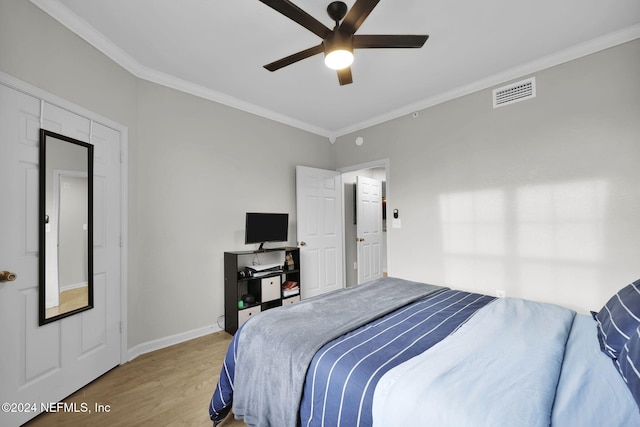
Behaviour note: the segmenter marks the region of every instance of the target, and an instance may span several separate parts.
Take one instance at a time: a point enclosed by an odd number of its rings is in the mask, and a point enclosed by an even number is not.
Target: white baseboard
[[[127,361],[130,361],[141,355],[164,348],[219,331],[223,330],[217,325],[211,325],[185,332],[139,344],[128,350],[127,355]]]
[[[72,284],[60,287],[60,292],[76,289],[86,286],[88,286],[88,282],[82,282],[80,283]]]

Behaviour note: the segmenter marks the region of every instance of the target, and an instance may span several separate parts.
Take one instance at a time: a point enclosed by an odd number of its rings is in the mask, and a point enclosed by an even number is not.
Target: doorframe
[[[337,171],[341,173],[341,177],[347,173],[349,173],[364,169],[381,168],[385,168],[385,192],[387,201],[386,206],[389,207],[391,198],[390,171],[390,162],[389,158],[385,158],[379,160],[348,166],[336,169]],[[342,214],[343,218],[342,227],[343,263],[343,279],[346,287],[347,286],[346,279],[346,227],[344,219],[346,212],[345,193],[343,190],[342,205]],[[386,242],[386,255],[387,275],[392,276],[391,253],[391,238],[390,227],[387,227]]]
[[[62,108],[87,119],[118,131],[121,135],[120,144],[120,176],[121,180],[120,189],[120,221],[121,225],[120,236],[120,356],[120,364],[127,362],[128,327],[127,323],[128,301],[127,295],[128,287],[128,165],[128,127],[100,115],[80,106],[0,71],[0,84],[18,91],[41,101],[40,126],[42,128],[42,110],[43,102]]]

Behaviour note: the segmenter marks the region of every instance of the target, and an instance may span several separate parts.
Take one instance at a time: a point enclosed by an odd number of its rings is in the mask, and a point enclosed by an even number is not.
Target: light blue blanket
[[[384,278],[363,285],[347,288],[317,297],[308,299],[296,304],[266,311],[250,319],[239,332],[237,358],[235,365],[233,408],[234,415],[250,426],[296,427],[298,420],[298,409],[307,368],[316,351],[325,343],[396,309],[425,296],[443,291],[447,288],[393,278]]]
[[[601,351],[596,334],[596,322],[591,315],[578,314],[575,318],[565,353],[564,361],[555,399],[551,425],[560,427],[569,426],[604,426],[613,427],[640,426],[640,412],[626,384],[609,357]]]
[[[524,427],[549,426],[565,349],[575,312],[558,306],[508,298],[496,300],[482,309],[456,332],[427,351],[390,371],[381,378],[374,394],[373,411],[374,426],[400,425],[405,426],[440,426],[471,427],[479,426],[506,427]]]

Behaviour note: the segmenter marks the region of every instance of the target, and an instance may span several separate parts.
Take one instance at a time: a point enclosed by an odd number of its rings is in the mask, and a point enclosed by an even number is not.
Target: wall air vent
[[[535,77],[531,78],[514,83],[493,90],[493,108],[501,107],[504,106],[536,97],[536,92]]]

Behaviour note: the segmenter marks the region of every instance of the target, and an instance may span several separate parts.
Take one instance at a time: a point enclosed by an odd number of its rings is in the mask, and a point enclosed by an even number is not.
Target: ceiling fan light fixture
[[[335,70],[339,70],[348,67],[353,63],[354,57],[352,52],[346,49],[337,49],[332,51],[325,54],[325,65],[329,68]]]
[[[323,41],[325,56],[325,65],[329,68],[335,70],[340,70],[348,67],[352,64],[354,59],[353,50],[353,42],[352,35],[336,29],[326,38]]]
[[[426,35],[396,34],[377,34],[369,35],[355,34],[372,11],[381,0],[354,0],[350,10],[344,1],[332,1],[327,8],[328,15],[336,23],[332,30],[289,0],[259,0],[263,3],[308,30],[322,39],[322,43],[280,59],[264,66],[268,71],[274,71],[323,52],[325,57],[325,65],[329,68],[337,71],[338,80],[341,86],[353,83],[351,65],[354,60],[353,49],[400,48],[421,48],[430,36]]]

